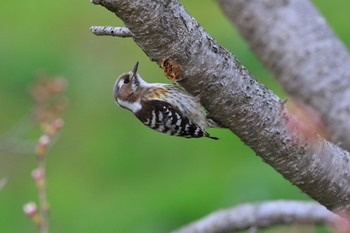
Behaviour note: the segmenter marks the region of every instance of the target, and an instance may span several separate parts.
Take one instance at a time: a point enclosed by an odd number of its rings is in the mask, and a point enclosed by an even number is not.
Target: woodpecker
[[[179,87],[174,84],[148,83],[141,78],[137,71],[139,62],[134,65],[131,71],[120,75],[115,82],[113,90],[115,102],[121,107],[129,110],[145,125],[157,131],[171,135],[189,138],[194,138],[207,137],[213,139],[219,139],[204,131],[208,127],[219,127],[215,122],[208,118],[199,101],[199,99],[189,94]]]

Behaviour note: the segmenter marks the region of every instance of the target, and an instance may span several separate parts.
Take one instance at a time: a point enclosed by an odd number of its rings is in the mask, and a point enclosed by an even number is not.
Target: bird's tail
[[[218,140],[220,138],[210,135],[209,133],[205,132],[204,136],[215,140]]]

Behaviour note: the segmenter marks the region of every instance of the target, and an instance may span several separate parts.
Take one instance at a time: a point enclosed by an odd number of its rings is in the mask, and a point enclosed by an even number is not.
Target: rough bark
[[[346,149],[350,150],[350,123],[349,119],[350,113],[350,56],[347,50],[331,30],[324,19],[308,0],[303,1],[295,0],[234,0],[217,0],[223,11],[236,26],[251,48],[266,66],[275,76],[289,95],[296,97],[313,107],[319,114],[328,131],[331,140]]]
[[[301,201],[293,201],[282,200],[278,201],[273,201],[254,204],[249,203],[239,205],[233,208],[216,211],[201,219],[180,228],[171,233],[222,233],[235,232],[249,229],[253,227],[257,229],[265,228],[278,225],[295,224],[325,224],[334,223],[338,224],[346,220],[343,219],[329,211],[325,207],[313,202]]]
[[[134,0],[93,0],[93,3],[102,5],[122,19],[133,35],[134,40],[152,60],[156,61],[163,69],[168,77],[175,79],[189,92],[199,96],[202,104],[208,111],[212,117],[227,126],[236,134],[264,160],[278,171],[287,179],[313,198],[332,210],[344,209],[350,211],[350,172],[349,153],[329,142],[307,129],[307,125],[300,124],[294,116],[290,114],[281,100],[263,85],[259,84],[243,66],[237,61],[235,57],[213,40],[204,30],[184,9],[178,1]]]

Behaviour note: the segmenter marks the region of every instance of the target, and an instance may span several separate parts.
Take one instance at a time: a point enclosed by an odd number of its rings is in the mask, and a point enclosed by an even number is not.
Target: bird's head
[[[137,72],[138,66],[138,61],[131,70],[130,72],[124,73],[118,77],[114,85],[113,92],[114,94],[114,98],[117,104],[134,112],[137,110],[139,104],[140,98],[140,96],[142,92],[142,87],[143,87],[147,86],[147,83],[139,76]],[[134,105],[136,104],[137,106]]]

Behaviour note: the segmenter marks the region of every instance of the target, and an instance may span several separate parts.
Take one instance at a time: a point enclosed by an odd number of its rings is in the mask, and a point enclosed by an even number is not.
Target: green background
[[[96,37],[87,30],[93,25],[106,25],[123,26],[122,22],[111,13],[100,6],[95,6],[88,1],[48,1],[37,1],[5,1],[0,9],[0,137],[30,112],[33,103],[28,93],[28,88],[33,82],[37,73],[44,71],[52,75],[61,75],[67,78],[69,85],[68,93],[69,105],[63,116],[65,124],[55,145],[50,150],[47,158],[48,196],[51,208],[50,217],[51,232],[109,232],[142,233],[167,232],[218,209],[234,206],[240,203],[277,199],[309,199],[299,189],[293,186],[259,158],[234,135],[226,129],[210,129],[210,133],[222,139],[218,141],[207,139],[188,140],[156,133],[142,125],[130,112],[116,106],[112,94],[112,88],[116,77],[131,68],[136,61],[140,61],[139,72],[148,82],[168,82],[157,65],[151,62],[130,38]],[[37,191],[30,175],[36,164],[35,156],[30,154],[22,155],[0,152],[0,177],[8,177],[8,183],[0,192],[0,232],[37,232],[36,228],[22,212],[22,206],[29,201],[37,201]],[[236,55],[254,76],[282,98],[286,97],[268,72],[260,64],[236,31],[221,13],[214,0],[193,1],[181,1],[191,15],[223,46]],[[328,21],[338,36],[349,46],[350,38],[345,36],[348,31],[348,12],[350,1],[336,1],[328,2],[319,0],[314,2]],[[27,137],[34,139],[40,135],[37,130]]]

